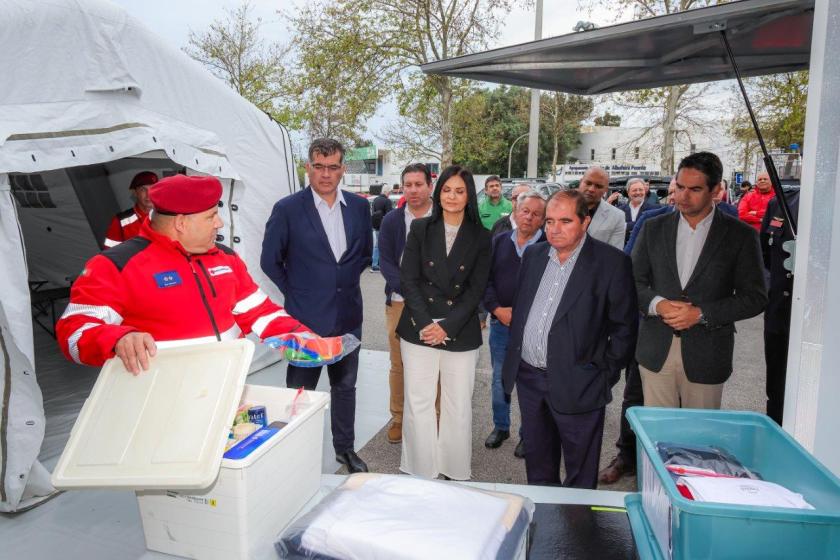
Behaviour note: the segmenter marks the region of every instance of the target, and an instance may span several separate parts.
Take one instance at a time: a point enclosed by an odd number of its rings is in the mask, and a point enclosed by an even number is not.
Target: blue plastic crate
[[[626,497],[626,505],[641,559],[705,560],[748,559],[840,559],[840,481],[782,429],[766,416],[751,412],[635,407],[628,410],[627,417],[637,437],[638,482],[640,493]],[[774,482],[802,495],[816,509],[810,510],[730,505],[687,500],[679,494],[655,447],[658,442],[719,446],[732,453],[744,466],[761,475],[764,480]],[[658,498],[665,501],[664,519],[662,509],[645,510]],[[648,480],[644,481],[647,466]]]

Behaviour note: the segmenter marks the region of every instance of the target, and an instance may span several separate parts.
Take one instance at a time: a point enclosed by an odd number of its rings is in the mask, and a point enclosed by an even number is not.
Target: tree
[[[451,0],[444,2],[433,0],[318,0],[301,10],[291,21],[296,33],[296,44],[306,56],[301,57],[301,73],[307,80],[307,91],[300,94],[304,98],[334,88],[336,79],[347,80],[340,87],[370,89],[371,82],[377,84],[375,91],[362,91],[363,104],[355,103],[344,114],[348,125],[355,128],[363,122],[365,113],[393,91],[399,98],[402,116],[409,120],[427,150],[435,149],[426,142],[437,143],[443,166],[452,162],[452,113],[455,89],[451,78],[440,76],[416,76],[416,67],[429,62],[467,54],[485,47],[496,35],[501,16],[509,11],[516,0]],[[321,104],[303,101],[308,115],[321,108]],[[417,112],[402,112],[412,106]],[[335,71],[324,73],[323,66]]]
[[[779,74],[746,79],[745,86],[768,149],[776,149],[787,150],[792,143],[803,145],[808,84],[808,71]],[[751,168],[759,149],[758,139],[738,88],[733,86],[732,106],[735,117],[730,121],[729,132],[739,148],[742,169],[746,172]]]
[[[748,89],[754,107],[757,107],[761,117],[762,132],[766,135],[770,147],[786,149],[793,143],[803,144],[804,138],[809,73],[805,71],[792,73],[778,74],[749,79]]]
[[[506,175],[509,151],[510,147],[514,140],[528,131],[528,114],[530,99],[527,90],[517,87],[502,86],[493,88],[476,88],[455,103],[453,111],[453,161],[467,167],[477,174],[491,174]],[[514,177],[524,171],[526,162],[522,149],[514,152]],[[526,146],[527,142],[520,141],[519,147]]]
[[[619,115],[613,114],[608,111],[602,116],[595,117],[594,122],[595,126],[602,126],[621,127],[621,116]]]
[[[743,113],[738,114],[731,122],[728,132],[738,147],[739,163],[744,173],[748,173],[752,166],[756,153],[758,152],[759,146],[752,123],[749,118],[744,108]]]
[[[709,86],[674,85],[648,90],[642,90],[617,94],[614,98],[617,104],[626,108],[641,110],[645,112],[656,111],[657,115],[645,128],[644,133],[634,141],[647,137],[657,144],[660,152],[660,166],[663,174],[673,174],[675,165],[674,156],[674,144],[680,135],[690,136],[692,130],[701,129],[709,125],[702,117],[703,109],[702,102]],[[598,5],[616,10],[619,14],[629,9],[633,9],[634,19],[643,19],[715,5],[724,4],[728,0],[580,0],[580,4],[591,7]]]
[[[284,86],[286,80],[285,61],[289,47],[276,43],[265,44],[260,37],[261,20],[252,18],[252,5],[246,0],[235,9],[225,9],[225,18],[215,20],[206,31],[199,34],[190,30],[188,44],[183,50],[187,55],[201,63],[243,97],[277,120],[293,128],[298,126],[295,115],[284,102],[285,95]]]
[[[552,180],[556,182],[556,170],[559,159],[565,159],[566,154],[577,144],[580,127],[580,123],[591,115],[594,105],[592,99],[583,96],[566,94],[558,92],[549,92],[542,95],[540,104],[541,118],[541,129],[545,127],[551,140],[552,154],[550,169]],[[604,116],[616,117],[608,113]]]

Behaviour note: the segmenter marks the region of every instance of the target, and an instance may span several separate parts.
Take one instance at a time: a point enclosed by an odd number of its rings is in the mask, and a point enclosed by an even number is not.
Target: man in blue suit
[[[267,223],[261,257],[261,268],[284,294],[286,310],[321,336],[338,336],[351,333],[361,339],[363,314],[360,275],[371,262],[372,250],[372,229],[370,207],[365,199],[338,188],[345,169],[343,162],[345,150],[339,142],[331,139],[317,139],[310,145],[306,167],[309,187],[277,202]],[[355,393],[359,354],[359,349],[328,367],[331,390],[331,423],[336,460],[347,466],[350,473],[367,471],[367,466],[354,450]],[[317,385],[321,369],[296,367],[288,365],[286,385],[291,388],[304,387],[312,391]]]
[[[527,480],[529,484],[560,485],[560,459],[566,466],[566,478],[562,486],[592,489],[596,487],[606,405],[612,398],[611,389],[630,360],[635,349],[638,324],[637,296],[631,284],[632,268],[630,258],[619,250],[588,235],[589,211],[583,195],[577,191],[559,191],[550,198],[546,208],[545,233],[547,241],[535,244],[524,251],[513,308],[509,342],[502,372],[505,394],[510,395],[516,386],[521,411]]]

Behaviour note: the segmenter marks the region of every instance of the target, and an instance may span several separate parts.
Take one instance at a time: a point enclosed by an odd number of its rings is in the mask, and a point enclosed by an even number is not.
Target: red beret
[[[222,194],[222,185],[216,177],[210,176],[203,177],[180,175],[181,174],[163,178],[152,186],[149,190],[149,196],[156,211],[162,214],[174,215],[179,214],[192,214],[206,211],[218,204]]]
[[[146,186],[151,185],[158,182],[158,176],[154,172],[148,171],[144,171],[135,175],[130,184],[129,188],[132,189],[142,186]]]

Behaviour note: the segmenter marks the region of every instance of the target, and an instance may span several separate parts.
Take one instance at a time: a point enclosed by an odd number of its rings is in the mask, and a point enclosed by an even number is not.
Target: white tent
[[[52,493],[47,470],[37,460],[46,425],[42,398],[36,375],[30,293],[65,292],[87,258],[96,253],[109,219],[116,211],[130,207],[127,185],[134,173],[147,168],[162,173],[212,174],[221,178],[224,186],[221,213],[225,222],[220,241],[234,248],[245,260],[258,283],[274,297],[280,295],[260,272],[259,259],[263,230],[273,203],[296,187],[296,179],[288,132],[181,52],[170,47],[119,8],[98,0],[4,0],[0,5],[0,66],[3,70],[3,85],[0,89],[0,359],[3,365],[0,395],[0,511],[16,511],[31,506]]]

